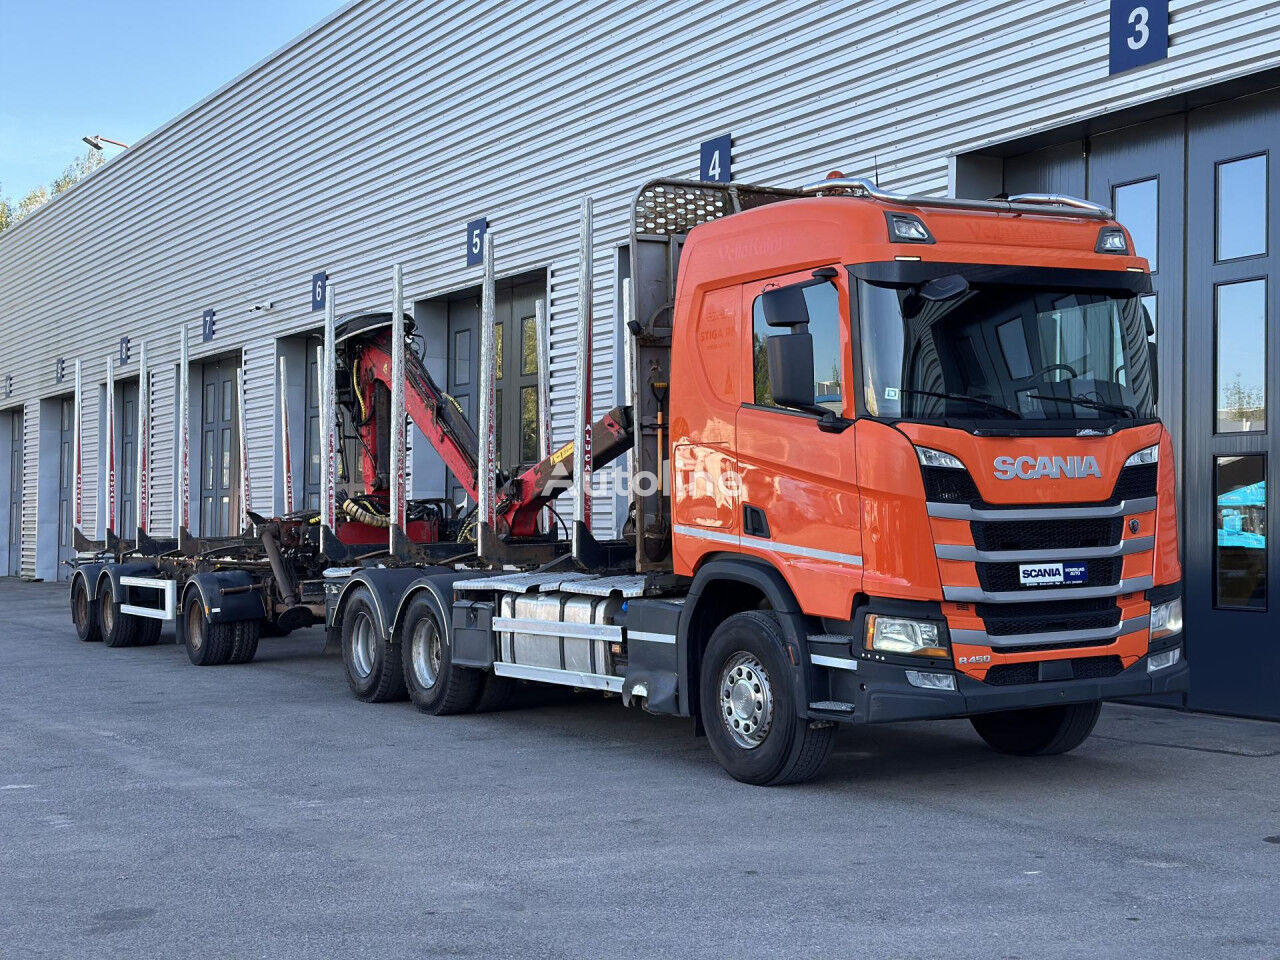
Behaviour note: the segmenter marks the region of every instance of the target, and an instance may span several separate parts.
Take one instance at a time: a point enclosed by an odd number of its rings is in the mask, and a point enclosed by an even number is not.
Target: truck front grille
[[[1017,521],[971,521],[971,527],[975,548],[984,551],[1012,551],[1070,549],[1111,546],[1119,543],[1123,530],[1123,517],[1051,520]]]
[[[921,470],[927,501],[936,503],[967,504],[977,509],[996,510],[1030,505],[987,504],[983,501],[974,481],[967,470],[952,468],[923,466]],[[1076,507],[1114,505],[1122,501],[1156,497],[1158,487],[1158,464],[1140,464],[1122,468],[1110,497],[1099,503],[1069,503],[1056,505]],[[1037,508],[1054,504],[1036,504]]]
[[[1047,588],[1021,585],[1018,563],[1000,563],[978,562],[975,564],[981,588],[990,593],[1000,592],[1031,591]],[[1085,581],[1072,584],[1054,585],[1063,589],[1108,586],[1114,586],[1119,583],[1122,566],[1122,557],[1072,561],[1086,566],[1087,573]]]
[[[1001,664],[992,667],[987,671],[984,682],[993,685],[1005,685],[1026,684],[1039,682],[1039,662],[1034,661],[1025,663]],[[1116,655],[1095,657],[1077,658],[1068,661],[1073,667],[1073,679],[1101,679],[1115,676],[1123,670],[1122,659]]]
[[[975,611],[984,620],[986,632],[992,637],[1091,629],[1104,630],[1115,627],[1120,623],[1121,613],[1113,598],[1102,597],[1079,600],[1044,601],[1014,604],[978,603]]]

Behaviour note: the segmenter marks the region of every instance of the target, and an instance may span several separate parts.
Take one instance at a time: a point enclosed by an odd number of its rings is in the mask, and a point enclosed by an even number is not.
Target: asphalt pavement
[[[653,717],[593,694],[531,694],[499,714],[424,717],[406,703],[367,706],[349,696],[340,663],[315,629],[263,642],[251,665],[195,669],[180,646],[116,649],[76,641],[62,585],[0,580],[0,958],[306,957],[616,957],[837,958],[1280,957],[1280,725],[1109,704],[1094,736],[1071,755],[1027,760],[990,752],[964,720],[846,729],[821,779],[799,787],[754,788],[729,780],[685,720]]]

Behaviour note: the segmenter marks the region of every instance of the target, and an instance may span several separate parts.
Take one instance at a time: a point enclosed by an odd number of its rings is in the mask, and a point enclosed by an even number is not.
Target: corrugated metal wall
[[[38,399],[25,403],[23,410],[23,450],[24,464],[23,468],[21,568],[21,576],[26,577],[35,577],[38,515],[39,443],[40,405]],[[56,503],[53,508],[56,512]]]
[[[569,436],[576,283],[577,201],[586,192],[596,197],[595,395],[602,410],[612,398],[614,245],[625,241],[628,197],[648,177],[696,174],[698,142],[732,131],[736,179],[794,184],[837,168],[878,174],[887,187],[937,193],[946,190],[949,155],[1280,64],[1278,10],[1264,0],[1173,1],[1167,62],[1107,78],[1107,0],[863,2],[810,3],[580,0],[524,3],[363,1],[354,3],[120,156],[82,184],[0,237],[0,374],[13,374],[16,398],[29,400],[55,392],[50,357],[84,358],[86,384],[99,384],[120,336],[146,340],[156,376],[153,527],[163,531],[171,521],[173,371],[180,323],[196,324],[204,308],[218,310],[216,339],[193,343],[192,359],[244,349],[255,508],[270,512],[276,470],[272,395],[276,336],[314,326],[308,278],[323,268],[336,287],[339,312],[386,305],[390,263],[405,265],[406,295],[416,300],[479,282],[479,268],[464,267],[464,224],[486,215],[494,233],[500,275],[550,268],[555,438]],[[86,455],[94,456],[97,404],[86,403]],[[613,526],[612,499],[600,498],[596,514],[602,529]],[[252,304],[267,301],[273,310],[251,314]]]

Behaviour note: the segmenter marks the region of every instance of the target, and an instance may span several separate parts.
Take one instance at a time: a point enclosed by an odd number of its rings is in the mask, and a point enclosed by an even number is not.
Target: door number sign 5
[[[1169,0],[1110,0],[1109,52],[1109,74],[1115,74],[1164,59],[1168,54]]]
[[[467,223],[466,230],[466,266],[477,266],[483,263],[484,256],[483,251],[485,234],[487,230],[487,218],[480,218]]]

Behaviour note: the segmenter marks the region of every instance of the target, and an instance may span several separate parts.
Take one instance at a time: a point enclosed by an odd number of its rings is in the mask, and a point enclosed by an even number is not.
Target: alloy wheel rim
[[[774,699],[768,674],[760,660],[752,654],[740,650],[729,658],[721,672],[719,683],[720,715],[726,730],[738,746],[748,750],[758,748],[767,738],[773,717]]]
[[[416,679],[421,686],[428,689],[435,685],[439,676],[441,663],[441,646],[439,632],[429,617],[424,617],[415,625],[411,640],[411,661]]]
[[[362,679],[369,677],[372,673],[374,656],[373,647],[374,643],[372,621],[366,612],[360,611],[357,615],[352,634],[352,664],[358,676]]]

